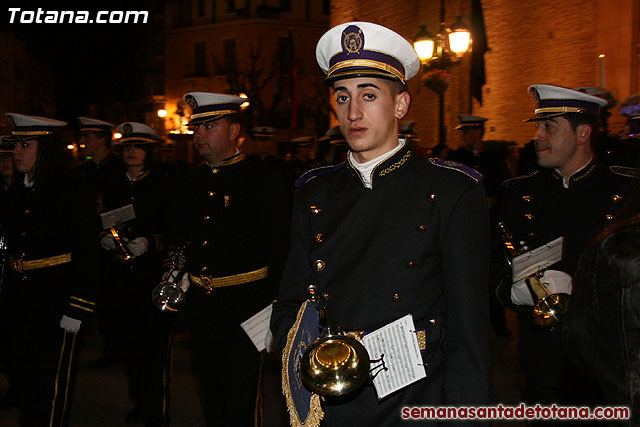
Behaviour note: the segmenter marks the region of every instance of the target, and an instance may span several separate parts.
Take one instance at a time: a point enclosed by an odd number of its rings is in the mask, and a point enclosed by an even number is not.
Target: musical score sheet
[[[372,369],[373,383],[379,400],[392,393],[426,377],[412,316],[409,314],[393,322],[388,324],[379,329],[364,336],[362,341],[370,356]],[[381,367],[382,362],[374,361],[382,357],[385,369]]]

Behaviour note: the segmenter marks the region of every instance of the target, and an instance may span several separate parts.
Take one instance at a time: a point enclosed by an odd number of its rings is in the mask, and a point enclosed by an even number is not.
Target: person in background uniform
[[[496,209],[500,191],[500,184],[502,180],[500,175],[501,167],[501,160],[496,152],[488,150],[483,140],[487,118],[469,115],[458,114],[459,124],[454,128],[462,133],[463,146],[449,153],[447,160],[457,162],[473,168],[483,175],[482,183],[489,203],[490,211],[490,219],[492,226],[495,220]],[[490,291],[490,319],[492,330],[497,336],[510,337],[511,333],[507,328],[504,307]],[[488,283],[490,290],[492,286]]]
[[[177,158],[177,143],[174,141],[169,139],[159,144],[157,152],[159,156],[159,168],[160,173],[166,176],[174,176],[182,173],[189,168],[189,164],[186,162]]]
[[[133,259],[127,261],[112,232],[106,231],[100,241],[101,248],[109,253],[109,261],[105,272],[111,291],[117,298],[118,305],[113,307],[112,317],[115,321],[120,344],[119,359],[122,363],[129,386],[130,394],[135,406],[126,417],[126,421],[139,422],[146,426],[160,426],[169,425],[170,336],[171,316],[153,305],[151,298],[152,291],[161,279],[161,254],[164,249],[159,212],[166,208],[164,194],[167,190],[166,179],[160,172],[150,167],[153,163],[152,146],[161,140],[154,130],[144,124],[135,122],[124,122],[115,129],[123,136],[115,140],[113,145],[120,153],[126,169],[122,172],[112,175],[105,185],[103,213],[130,205],[134,208],[135,218],[115,226],[118,237]]]
[[[275,128],[266,126],[259,126],[251,129],[251,135],[255,142],[256,151],[252,156],[258,158],[263,165],[273,168],[281,173],[288,187],[292,189],[296,177],[294,168],[283,160],[273,154],[275,149],[275,144],[274,137],[276,130]]]
[[[296,153],[295,170],[296,178],[300,176],[304,173],[316,167],[320,166],[320,164],[316,162],[315,158],[313,137],[309,136],[300,136],[291,140],[291,142],[295,147]]]
[[[102,210],[103,196],[106,183],[112,175],[124,172],[124,166],[120,158],[112,153],[111,144],[114,125],[101,120],[85,117],[77,117],[77,135],[79,154],[85,158],[72,171],[77,184],[86,187],[86,191],[93,193],[96,206],[96,222],[95,241],[97,242],[102,229],[97,213]],[[112,316],[119,304],[117,298],[112,291],[112,284],[105,281],[105,274],[99,274],[96,289],[96,316],[98,328],[103,342],[102,356],[90,365],[93,368],[104,368],[114,363],[118,360],[119,337],[116,328],[116,319]],[[98,250],[99,271],[105,271],[107,258],[104,257],[103,251]]]
[[[398,137],[398,123],[408,112],[410,98],[404,83],[419,71],[420,62],[411,44],[393,31],[373,23],[353,22],[335,26],[321,38],[316,49],[318,62],[333,90],[339,124],[350,148],[346,164],[313,171],[298,191],[294,203],[291,246],[271,324],[278,346],[282,349],[300,306],[308,297],[307,289],[310,284],[329,296],[328,306],[335,321],[346,331],[373,331],[408,314],[413,316],[416,329],[426,329],[427,343],[422,353],[427,379],[416,382],[380,401],[370,384],[336,400],[327,398],[323,404],[325,426],[377,425],[388,426],[404,425],[400,412],[403,406],[479,405],[488,403],[490,386],[488,297],[489,227],[488,208],[478,173],[463,166],[451,167],[435,159],[429,161],[418,157],[410,145]]]
[[[631,182],[623,168],[607,167],[600,165],[594,155],[593,147],[597,136],[599,108],[606,102],[602,99],[558,86],[536,84],[528,88],[538,104],[534,116],[527,120],[535,123],[536,129],[533,141],[540,171],[506,181],[499,219],[525,250],[531,250],[564,236],[563,259],[545,272],[541,280],[563,286],[568,294],[571,290],[571,277],[575,272],[578,259],[591,240],[605,225],[614,219],[628,192]],[[496,236],[492,280],[497,283],[501,272],[508,275],[495,292],[501,302],[521,315],[518,324],[520,366],[525,376],[525,402],[545,404],[557,403],[588,404],[598,400],[597,385],[586,383],[575,372],[568,362],[561,327],[547,328],[536,328],[528,321],[534,301],[528,289],[519,282],[512,285],[510,270],[503,255],[501,239]]]
[[[5,273],[0,300],[0,325],[4,339],[3,346],[9,353],[9,375],[11,384],[15,388],[22,426],[65,425],[72,395],[73,351],[77,347],[76,336],[83,322],[94,310],[91,285],[95,278],[95,252],[91,237],[94,229],[94,205],[89,195],[80,191],[63,168],[65,153],[59,133],[68,123],[51,119],[12,113],[7,113],[14,135],[20,138],[12,152],[20,182],[9,191],[8,211],[4,223],[11,268]]]
[[[122,161],[112,153],[110,145],[112,140],[113,124],[100,120],[84,117],[78,117],[78,139],[79,153],[85,159],[73,170],[78,179],[95,189],[96,192],[101,192],[105,182],[111,174],[123,171]]]
[[[461,131],[463,143],[462,147],[449,153],[447,160],[454,161],[473,168],[482,174],[483,178],[482,182],[489,202],[491,215],[493,220],[496,201],[500,187],[500,178],[501,158],[495,151],[489,150],[483,140],[487,118],[461,114],[457,114],[460,122],[454,129]]]
[[[520,153],[520,149],[515,142],[510,142],[505,146],[506,151],[504,154],[504,158],[502,162],[502,166],[500,176],[500,181],[503,182],[508,179],[514,178],[520,175],[519,172],[519,162],[521,157]]]
[[[287,190],[280,174],[275,170],[264,165],[255,157],[249,158],[236,147],[242,130],[240,122],[240,106],[246,99],[229,95],[195,92],[184,95],[185,102],[193,109],[190,125],[194,132],[194,146],[206,162],[187,172],[178,180],[173,197],[174,204],[168,229],[172,231],[172,243],[182,245],[189,242],[187,274],[184,279],[189,284],[184,311],[186,325],[190,332],[194,368],[201,393],[205,420],[208,426],[252,426],[256,420],[256,398],[258,394],[260,354],[240,324],[270,304],[277,292],[277,286],[288,248],[289,206]]]
[[[338,124],[338,126],[333,127],[328,130],[323,137],[328,139],[330,147],[329,156],[327,160],[329,165],[334,165],[342,163],[346,161],[346,155],[348,151],[348,146]]]
[[[420,141],[418,137],[418,132],[416,128],[417,122],[413,121],[400,123],[399,128],[399,137],[404,138],[407,142],[411,144],[417,155],[425,159],[430,157],[431,151],[425,147],[421,146]]]

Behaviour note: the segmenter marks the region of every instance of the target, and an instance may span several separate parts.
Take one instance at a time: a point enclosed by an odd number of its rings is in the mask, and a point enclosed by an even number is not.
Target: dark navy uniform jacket
[[[563,186],[563,177],[553,169],[544,169],[525,176],[505,181],[504,199],[500,211],[499,220],[504,222],[513,234],[516,241],[524,243],[532,250],[561,236],[565,237],[563,260],[549,268],[573,275],[581,255],[600,230],[615,219],[619,209],[623,206],[631,187],[633,180],[612,168],[593,162],[570,178],[568,188]],[[499,297],[505,304],[510,305],[510,290],[501,288]],[[509,274],[508,268],[500,255],[495,255],[504,273]]]
[[[431,322],[439,325],[431,332],[427,330],[427,350],[423,357],[426,363],[427,379],[412,385],[378,404],[370,386],[347,404],[325,407],[327,425],[347,425],[352,420],[358,425],[394,425],[400,422],[400,407],[404,404],[481,404],[489,401],[488,295],[487,290],[489,250],[488,207],[478,174],[458,164],[437,159],[419,159],[408,144],[373,170],[372,189],[365,188],[358,171],[349,164],[312,179],[301,187],[294,203],[291,248],[281,283],[279,297],[272,316],[272,328],[281,349],[301,303],[307,298],[306,289],[311,284],[330,295],[329,306],[333,318],[345,330],[372,331],[410,313],[418,329]],[[446,343],[443,353],[440,339]]]
[[[171,231],[173,243],[190,243],[188,269],[191,274],[221,277],[240,274],[266,267],[270,270],[268,280],[262,285],[270,288],[264,292],[269,295],[264,306],[275,296],[277,285],[287,251],[290,220],[288,196],[282,179],[277,171],[260,164],[259,160],[239,154],[221,163],[219,167],[212,168],[204,164],[188,171],[178,178],[174,206],[167,213],[173,217]],[[228,292],[221,289],[216,293],[223,294]]]
[[[93,311],[96,252],[94,248],[93,230],[94,208],[90,194],[80,188],[62,173],[47,180],[38,188],[24,186],[21,182],[11,188],[7,196],[6,216],[3,228],[6,234],[9,253],[14,260],[33,261],[70,254],[71,261],[26,271],[22,274],[6,267],[3,293],[15,310],[16,305],[12,298],[27,306],[35,317],[49,315],[57,322],[63,313],[77,319],[87,319]]]
[[[513,234],[515,242],[524,242],[530,251],[561,236],[565,237],[563,259],[548,268],[565,272],[573,276],[581,255],[602,228],[613,221],[626,199],[632,183],[628,177],[613,172],[611,168],[592,162],[571,177],[567,189],[563,184],[563,177],[553,169],[546,169],[506,181],[503,185],[505,190],[499,218]],[[568,353],[573,350],[564,346],[562,329],[533,328],[525,316],[531,312],[532,307],[515,305],[511,301],[511,280],[500,281],[499,276],[511,274],[502,252],[501,243],[497,237],[493,242],[492,261],[492,283],[500,283],[496,293],[501,302],[522,315],[519,320],[519,343],[520,365],[525,376],[526,402],[576,404],[598,403],[597,387],[585,384],[568,362]]]

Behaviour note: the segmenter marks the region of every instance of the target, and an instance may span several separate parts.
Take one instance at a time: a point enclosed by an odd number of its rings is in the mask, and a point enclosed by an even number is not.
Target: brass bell
[[[370,363],[369,355],[364,345],[355,338],[342,333],[337,326],[333,325],[328,312],[327,303],[328,295],[322,294],[319,308],[321,321],[327,325],[327,331],[325,335],[317,339],[306,351],[300,361],[300,373],[303,384],[310,390],[322,396],[342,396],[358,389],[369,379]],[[312,302],[316,297],[311,291]]]

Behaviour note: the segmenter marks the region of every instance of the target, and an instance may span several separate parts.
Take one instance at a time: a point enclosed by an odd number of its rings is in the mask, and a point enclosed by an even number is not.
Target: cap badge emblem
[[[196,100],[194,96],[189,94],[185,98],[185,102],[193,109],[197,107],[198,105]]]
[[[129,135],[129,134],[133,133],[133,128],[131,124],[130,123],[126,123],[123,127],[123,132],[125,135]]]
[[[344,29],[342,35],[342,40],[343,52],[348,55],[351,54],[361,54],[363,50],[364,42],[364,35],[361,29],[355,25],[351,25]]]

